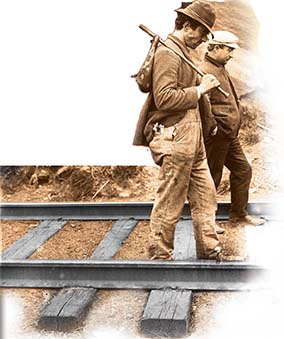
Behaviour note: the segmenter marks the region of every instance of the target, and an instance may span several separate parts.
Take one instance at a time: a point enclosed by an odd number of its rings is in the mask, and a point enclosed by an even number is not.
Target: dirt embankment
[[[0,178],[1,200],[9,202],[25,201],[29,202],[66,201],[150,201],[154,199],[158,183],[157,179],[159,168],[154,166],[13,166],[1,166]],[[266,113],[256,92],[242,97],[241,101],[244,109],[243,124],[240,133],[240,139],[247,157],[253,168],[253,176],[250,191],[250,199],[257,199],[279,190],[276,180],[269,175],[268,169],[269,165],[266,160],[265,151],[265,144],[270,142],[271,127],[265,118]],[[225,168],[222,181],[218,191],[218,200],[226,200],[230,199],[228,173]]]

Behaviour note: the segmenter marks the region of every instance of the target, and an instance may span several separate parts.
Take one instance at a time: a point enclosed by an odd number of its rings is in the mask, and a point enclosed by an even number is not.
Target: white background
[[[110,0],[106,1],[88,0],[7,0],[0,3],[0,30],[1,62],[0,87],[1,129],[0,138],[1,150],[0,161],[2,165],[21,164],[31,165],[82,164],[94,165],[107,164],[153,164],[150,154],[145,148],[131,146],[137,118],[146,95],[139,91],[134,79],[129,76],[136,72],[143,61],[149,46],[150,37],[137,27],[141,22],[163,38],[173,30],[175,15],[174,9],[180,6],[180,1],[166,0]],[[270,106],[277,119],[283,115],[281,106],[277,99],[281,98],[279,69],[284,68],[277,63],[281,60],[282,38],[280,1],[270,0],[268,8],[267,2],[254,0],[250,3],[255,9],[261,23],[260,42],[260,54],[264,68],[260,77],[272,85],[275,98]]]

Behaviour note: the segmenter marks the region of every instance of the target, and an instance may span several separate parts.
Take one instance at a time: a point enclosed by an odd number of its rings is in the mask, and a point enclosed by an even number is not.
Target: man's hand
[[[207,93],[214,88],[220,86],[220,82],[214,76],[210,74],[206,74],[202,77],[200,85],[198,86],[198,90],[202,95]]]

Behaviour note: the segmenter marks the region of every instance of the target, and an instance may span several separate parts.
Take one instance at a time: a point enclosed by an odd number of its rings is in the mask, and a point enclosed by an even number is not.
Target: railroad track
[[[148,300],[141,322],[141,330],[144,335],[179,337],[186,336],[190,321],[190,310],[193,291],[225,291],[248,290],[267,287],[268,268],[255,262],[234,261],[217,263],[213,261],[196,260],[192,224],[189,214],[189,205],[185,205],[183,213],[175,232],[175,248],[173,261],[126,260],[116,260],[112,258],[140,220],[149,220],[153,203],[2,203],[0,207],[2,220],[39,220],[39,224],[2,253],[1,274],[1,287],[48,288],[61,288],[60,292],[52,299],[39,316],[39,326],[46,329],[57,330],[68,330],[79,325],[94,299],[98,289],[146,289],[150,291]],[[95,250],[90,258],[82,260],[42,260],[26,259],[43,244],[67,224],[68,220],[113,220],[113,226]],[[267,224],[275,222],[275,204],[264,202],[249,203],[248,209],[251,214],[266,217]],[[228,216],[229,203],[218,203],[217,220],[226,220]]]

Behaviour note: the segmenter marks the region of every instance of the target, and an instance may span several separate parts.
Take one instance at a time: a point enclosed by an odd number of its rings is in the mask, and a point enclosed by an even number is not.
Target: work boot
[[[217,234],[224,234],[225,233],[225,229],[221,227],[220,227],[218,223],[215,223],[215,230]]]
[[[210,254],[204,255],[198,255],[197,253],[197,258],[200,259],[212,260],[216,260],[218,262],[222,261],[222,250],[221,246],[217,246]]]
[[[234,217],[229,219],[229,222],[233,224],[254,225],[254,226],[263,225],[266,221],[266,220],[262,218],[257,218],[250,215],[245,215],[247,216],[239,217]]]
[[[150,245],[148,248],[148,252],[150,260],[172,260],[172,251],[168,252],[164,250],[163,250],[158,246],[154,245]]]

